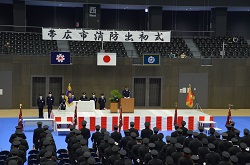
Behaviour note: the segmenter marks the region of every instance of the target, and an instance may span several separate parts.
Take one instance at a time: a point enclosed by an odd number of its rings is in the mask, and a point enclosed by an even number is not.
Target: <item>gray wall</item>
[[[1,77],[0,86],[1,93],[0,95],[0,99],[1,101],[0,108],[8,108],[6,109],[12,108],[12,72],[10,71],[0,71],[0,79]]]
[[[64,85],[63,89],[67,89],[67,84],[70,83],[76,96],[79,98],[84,90],[89,97],[92,92],[96,92],[97,97],[103,92],[108,97],[111,90],[116,89],[123,90],[125,85],[126,85],[132,88],[132,77],[145,76],[156,76],[163,77],[163,87],[162,92],[164,97],[162,97],[162,108],[173,108],[177,100],[178,102],[179,84],[179,73],[208,73],[208,95],[207,108],[227,108],[229,103],[234,104],[234,108],[250,108],[250,59],[214,59],[212,67],[202,67],[200,59],[171,59],[163,58],[161,66],[148,67],[142,66],[132,66],[132,58],[117,58],[117,67],[105,67],[96,65],[96,57],[73,57],[72,61],[74,65],[68,66],[61,66],[49,65],[49,56],[13,56],[9,55],[5,56],[1,55],[0,58],[0,71],[11,71],[13,79],[12,84],[12,108],[18,108],[20,103],[20,98],[22,98],[23,108],[30,108],[31,78],[32,75],[62,75],[64,78]],[[55,96],[57,100],[60,96]],[[108,108],[109,103],[107,103]]]

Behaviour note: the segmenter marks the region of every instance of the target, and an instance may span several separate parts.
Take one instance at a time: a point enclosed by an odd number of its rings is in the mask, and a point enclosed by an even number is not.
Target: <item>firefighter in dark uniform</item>
[[[149,165],[163,165],[162,161],[159,159],[158,158],[158,152],[156,150],[152,150],[151,152],[152,158],[153,159],[149,161],[148,164]]]
[[[178,164],[179,165],[193,165],[193,162],[191,158],[191,150],[188,148],[184,148],[183,151],[184,153],[182,157],[180,159],[179,157]]]
[[[109,147],[107,147],[104,151],[104,159],[102,160],[103,162],[103,164],[107,164],[108,159],[112,154],[112,147],[115,146],[115,142],[113,138],[109,138],[108,143],[109,143]]]
[[[145,122],[144,126],[145,124],[145,130],[144,128],[141,132],[141,136],[143,139],[146,138],[150,139],[150,136],[153,135],[153,131],[148,127],[150,127],[150,123],[149,122]]]
[[[72,97],[73,101],[77,101],[77,99],[72,91]]]
[[[130,127],[129,131],[130,133],[135,132],[137,136],[138,138],[139,136],[139,131],[135,128],[134,127],[134,122],[130,122]]]
[[[164,134],[163,133],[159,133],[158,135],[158,139],[155,143],[156,147],[155,148],[158,152],[159,154],[161,150],[166,144],[163,140],[164,136]]]
[[[237,153],[236,156],[237,156],[239,165],[246,165],[244,164],[249,163],[250,159],[250,154],[246,151],[247,145],[243,142],[241,143],[240,144],[241,152]]]
[[[220,161],[218,165],[231,165],[230,161],[229,163],[230,155],[228,152],[224,151],[222,153],[222,161]]]
[[[186,147],[188,147],[191,140],[192,141],[193,140],[192,135],[193,135],[193,131],[192,130],[188,130],[187,132],[187,136],[188,136],[184,141],[184,142],[183,146]]]
[[[231,142],[227,141],[228,135],[227,133],[222,133],[222,140],[223,141],[219,142],[218,147],[218,153],[221,154],[222,154],[223,150],[224,151],[228,152],[229,148],[231,148],[233,146]]]
[[[191,158],[194,164],[195,165],[200,165],[200,160],[199,156],[195,155],[192,155]]]
[[[203,163],[205,162],[205,158],[208,153],[210,152],[208,148],[208,140],[205,138],[203,138],[202,141],[203,146],[198,148],[198,154],[200,163],[204,164]]]
[[[136,139],[136,135],[137,137],[136,133],[132,132],[130,135],[132,139],[128,141],[126,148],[127,150],[127,154],[130,159],[133,159],[133,155],[132,150],[133,146],[137,144]]]
[[[116,160],[114,164],[115,165],[132,165],[132,163],[131,159],[127,158],[125,159],[126,154],[127,154],[126,150],[121,149],[119,153],[120,155],[120,160]]]
[[[40,134],[45,131],[44,130],[42,127],[42,122],[37,122],[38,128],[35,129],[33,135],[33,141],[34,147],[37,151],[39,149],[40,143]]]
[[[235,135],[234,131],[232,131],[232,127],[233,128],[231,124],[228,124],[226,125],[227,129],[226,134],[227,132],[228,136],[227,140],[230,141],[231,141],[232,137],[233,139]]]
[[[249,148],[250,146],[250,141],[249,130],[245,128],[244,131],[244,135],[240,140],[240,144],[242,142],[246,143]]]
[[[186,123],[187,122],[183,121],[181,123],[182,127],[181,128],[183,132],[183,134],[182,132],[183,136],[185,136],[186,138],[188,129],[185,127]]]
[[[110,137],[114,139],[116,143],[117,142],[119,144],[122,137],[121,133],[119,132],[118,131],[118,127],[116,124],[114,127],[114,132],[112,132]]]
[[[39,118],[43,118],[43,109],[45,105],[45,100],[42,95],[43,94],[39,94],[39,98],[37,99],[37,103],[39,115]]]
[[[62,110],[66,110],[66,103],[65,105],[66,101],[64,93],[62,93],[60,98],[59,99],[59,109]]]
[[[97,145],[98,137],[103,135],[101,134],[100,130],[100,126],[98,125],[95,126],[96,132],[92,134],[91,140],[93,144],[92,147],[96,152],[97,150],[98,145],[97,147]]]
[[[155,144],[154,143],[150,143],[148,144],[149,150],[149,151],[145,156],[144,161],[145,159],[145,164],[149,164],[148,163],[152,158],[152,153],[151,155],[152,150],[156,149],[155,148]]]
[[[213,151],[215,151],[215,145],[211,143],[210,144],[209,142],[208,147],[210,151],[207,155],[206,153],[205,159],[206,165],[216,165],[220,162],[221,158],[219,154]]]
[[[102,92],[100,99],[99,97],[98,102],[100,106],[100,110],[104,110],[105,108],[106,98],[105,98],[103,93]]]
[[[238,139],[238,143],[239,142],[241,141],[240,132],[240,131],[236,129],[234,132],[235,133],[235,137],[233,137]]]
[[[67,149],[69,145],[69,139],[74,136],[75,136],[74,131],[72,131],[76,128],[72,125],[70,125],[70,130],[69,134],[66,135],[65,141],[67,144]]]
[[[132,147],[132,152],[134,165],[139,165],[138,161],[139,159],[138,152],[139,148],[143,146],[142,143],[142,138],[141,137],[137,137],[136,140],[137,144]]]
[[[46,161],[40,164],[43,165],[56,165],[57,164],[52,158],[53,155],[51,151],[47,151],[44,155],[44,156],[46,159]]]
[[[54,102],[54,96],[52,96],[52,92],[49,92],[49,93],[46,100],[47,101],[48,111],[48,118],[50,118],[50,114],[53,108]]]
[[[141,163],[139,164],[144,164],[145,162],[145,156],[149,151],[149,145],[148,147],[149,139],[147,138],[143,138],[143,146],[139,148],[138,153],[139,161],[137,161]]]
[[[171,137],[177,137],[178,135],[177,129],[179,129],[179,125],[177,124],[175,124],[174,127],[175,127],[175,131],[171,133]]]
[[[112,147],[112,154],[113,155],[109,156],[108,161],[108,165],[114,165],[115,161],[120,159],[120,154],[118,153],[119,149],[119,147],[115,145],[115,146]]]
[[[87,147],[88,145],[88,140],[90,137],[90,130],[87,128],[86,127],[87,122],[85,121],[82,122],[82,127],[80,131],[81,131],[81,136],[82,134],[83,138],[87,140]]]
[[[95,104],[95,108],[96,110],[96,105],[97,99],[95,95],[95,92],[93,92],[91,98],[90,96],[90,100],[93,100]]]
[[[194,140],[189,142],[189,147],[188,147],[192,152],[192,154],[197,155],[198,155],[198,148],[202,146],[202,142],[198,140],[198,135],[200,135],[196,132],[193,133]]]
[[[175,164],[177,165],[178,163],[179,158],[182,157],[183,153],[182,151],[183,147],[180,143],[176,143],[175,145],[176,149],[176,151],[172,153],[171,157],[173,158]]]
[[[200,132],[198,136],[198,140],[202,141],[203,138],[207,138],[207,135],[203,133],[204,131],[204,127],[202,126],[200,126],[199,129]]]
[[[232,165],[238,165],[238,159],[235,155],[231,155],[230,157],[230,161]]]
[[[179,128],[180,129],[177,129],[178,136],[176,138],[178,144],[179,142],[182,146],[184,144],[184,140],[187,138],[182,135],[183,131],[183,130]]]
[[[211,127],[209,130],[210,134],[211,135],[207,136],[208,143],[213,143],[216,138],[214,134],[215,133],[215,129]]]
[[[171,137],[172,136],[166,136],[166,145],[164,145],[159,153],[159,157],[165,164],[166,157],[167,155],[166,154],[169,147],[172,146],[171,141],[170,143]]]
[[[153,130],[154,134],[150,136],[150,143],[153,143],[157,141],[158,139],[158,133],[159,129],[156,127],[154,127]]]
[[[132,140],[131,139],[130,133],[129,130],[124,130],[125,137],[122,137],[121,141],[120,142],[119,147],[122,148],[127,151],[127,147],[126,149],[128,141]]]
[[[122,93],[123,98],[130,98],[131,94],[131,93],[127,86],[126,86]]]
[[[87,97],[85,92],[83,92],[81,97],[80,98],[81,101],[88,101],[88,97]]]
[[[221,141],[222,141],[220,138],[220,133],[216,132],[215,131],[215,136],[216,138],[213,143],[215,146],[215,150],[213,151],[218,152],[218,146],[220,142]]]
[[[229,152],[231,156],[234,155],[235,155],[239,152],[241,152],[241,150],[238,144],[238,139],[234,138],[231,139],[233,146],[234,147],[229,148],[228,152]]]

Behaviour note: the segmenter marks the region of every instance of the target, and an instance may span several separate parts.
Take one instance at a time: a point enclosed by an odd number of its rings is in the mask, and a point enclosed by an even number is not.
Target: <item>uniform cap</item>
[[[43,128],[48,129],[50,127],[48,125],[44,125]]]
[[[121,149],[119,153],[121,153],[119,154],[125,156],[127,154],[126,150],[122,149]]]
[[[89,165],[94,165],[96,161],[95,160],[93,157],[90,157],[90,159],[89,157],[87,161]]]
[[[143,139],[140,137],[136,137],[136,140],[141,141]]]
[[[101,93],[101,96],[105,95],[103,94],[105,93]]]
[[[200,136],[199,135],[197,132],[193,132],[193,136],[196,137]]]
[[[48,134],[49,136],[46,135],[46,138],[44,139],[51,141],[53,140],[51,136],[52,136],[52,134]]]
[[[40,121],[36,123],[38,124],[36,125],[42,125],[42,122]]]
[[[83,136],[82,135],[78,135],[76,138],[78,142],[79,141],[80,142],[83,138]]]
[[[211,143],[209,143],[208,146],[209,149],[215,149],[215,145]]]
[[[191,158],[193,161],[198,161],[199,159],[200,158],[196,155],[192,155]]]
[[[103,133],[105,134],[103,135],[108,135],[109,137],[110,133],[107,131]]]
[[[223,150],[222,155],[224,158],[229,158],[230,156],[230,154],[228,152],[224,151]]]
[[[232,128],[232,125],[231,124],[227,124],[226,127],[228,128]]]
[[[237,143],[238,141],[238,139],[237,138],[233,138],[230,140],[234,143]]]
[[[204,129],[204,127],[203,126],[199,126],[199,131],[203,131]]]
[[[50,141],[46,139],[46,140],[43,141],[43,145],[46,146],[50,144]]]
[[[127,134],[131,132],[128,130],[124,130],[124,134]]]
[[[183,130],[179,128],[180,129],[177,129],[178,134],[179,133],[182,133],[183,131]]]
[[[50,94],[52,94],[51,90],[49,93]]]
[[[130,126],[134,126],[135,123],[134,122],[130,122]]]
[[[80,142],[81,145],[86,145],[87,144],[87,140],[86,139],[82,139]]]
[[[20,131],[16,131],[17,136],[18,135],[22,135],[23,133],[23,132],[19,130]]]
[[[191,154],[191,150],[189,148],[185,148],[184,147],[183,152],[187,154]]]
[[[174,165],[174,162],[172,157],[171,156],[167,156],[166,161],[167,164],[170,165]]]
[[[246,143],[242,142],[241,142],[239,146],[240,146],[241,149],[246,149],[247,147]]]
[[[148,144],[149,148],[155,148],[155,144],[154,143],[150,143]]]
[[[160,133],[157,135],[158,139],[162,140],[164,137],[163,133]]]
[[[171,136],[166,136],[166,141],[170,141],[171,140]]]
[[[101,128],[101,133],[107,132],[106,131],[106,129],[105,128]]]
[[[22,127],[21,126],[17,126],[14,128],[18,129],[22,129]]]
[[[70,130],[76,129],[75,128],[75,126],[71,125],[70,126]]]
[[[189,135],[193,135],[193,131],[192,130],[188,130],[187,133]]]
[[[174,124],[176,130],[177,128],[178,130],[179,126],[178,124]]]
[[[106,141],[110,139],[110,136],[106,135],[105,134],[104,139]]]
[[[81,94],[86,95],[86,93],[84,92]]]
[[[143,144],[148,144],[149,143],[149,139],[147,138],[143,138]]]
[[[184,126],[187,124],[185,123],[187,122],[183,121],[180,123]]]
[[[119,151],[119,147],[116,145],[115,144],[112,148],[112,152],[118,152]]]
[[[203,138],[202,141],[203,144],[206,145],[208,144],[208,140],[205,138]]]
[[[179,143],[176,143],[175,146],[176,148],[181,149],[184,147]]]
[[[95,92],[92,92],[92,95],[95,95]]]
[[[230,158],[231,162],[236,163],[238,163],[238,158],[234,155],[230,156]]]
[[[86,126],[87,122],[85,120],[82,122],[82,126]]]
[[[17,165],[17,161],[13,159],[14,160],[10,160],[8,163],[8,165]]]
[[[228,134],[226,133],[222,133],[222,137],[228,137]]]
[[[50,158],[52,156],[52,152],[51,151],[47,151],[44,156],[47,158]]]
[[[81,133],[81,131],[77,129],[75,129],[75,134],[80,135]]]
[[[240,131],[237,129],[236,129],[233,131],[237,134],[240,134]]]
[[[220,137],[220,133],[216,132],[215,131],[215,136],[218,137]]]
[[[249,131],[246,127],[244,130],[244,134],[249,134]]]
[[[17,137],[13,139],[15,140],[13,141],[19,141],[23,139],[19,137]]]
[[[109,144],[114,144],[115,142],[115,140],[113,138],[109,138],[108,141]]]
[[[160,130],[156,127],[154,127],[153,130],[154,132],[158,132]]]
[[[210,133],[214,133],[215,131],[215,129],[211,127],[209,130]]]
[[[10,150],[11,154],[15,155],[18,154],[19,151],[18,148],[15,147]]]
[[[158,151],[156,150],[152,150],[151,153],[153,156],[157,156],[158,155]]]
[[[144,126],[145,124],[145,127],[149,127],[150,125],[150,123],[149,122],[145,122]]]
[[[171,144],[176,144],[177,143],[177,139],[173,137],[172,136],[170,140]]]
[[[91,155],[91,153],[89,152],[84,152],[83,156],[86,158],[89,158]]]
[[[98,130],[100,130],[100,125],[96,125],[95,128]]]
[[[15,146],[20,145],[22,143],[19,141],[13,141],[12,145],[13,144]]]
[[[47,134],[51,134],[51,131],[50,130],[46,130],[45,133]]]
[[[134,132],[131,132],[130,135],[132,138],[136,138],[137,136],[138,135]]]
[[[118,126],[116,124],[114,127],[114,130],[118,130]]]

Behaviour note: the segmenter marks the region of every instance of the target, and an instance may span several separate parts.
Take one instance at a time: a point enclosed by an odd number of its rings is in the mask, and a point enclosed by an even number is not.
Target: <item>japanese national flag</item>
[[[97,65],[102,66],[116,66],[116,53],[98,53],[97,56]]]

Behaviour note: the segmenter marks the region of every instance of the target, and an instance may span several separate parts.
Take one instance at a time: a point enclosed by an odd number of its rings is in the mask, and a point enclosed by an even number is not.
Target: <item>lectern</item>
[[[134,98],[121,98],[120,101],[120,103],[122,107],[122,112],[125,113],[134,113]]]

